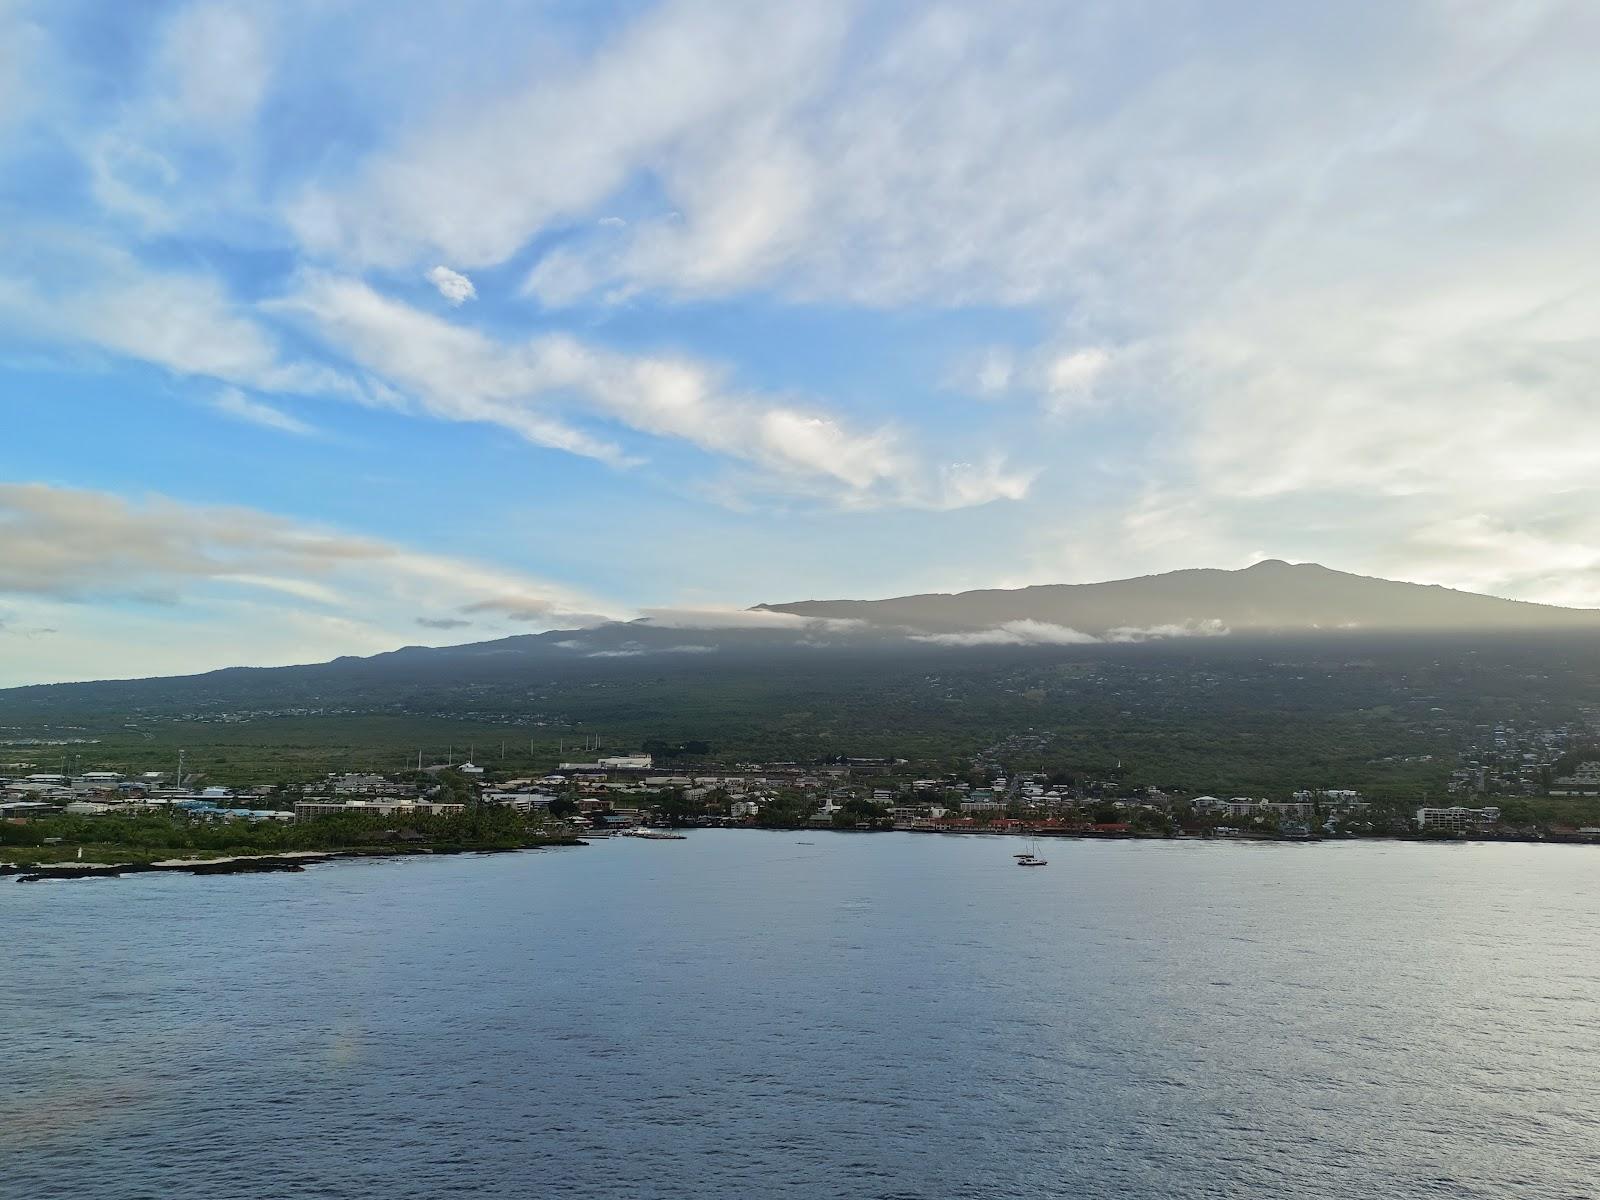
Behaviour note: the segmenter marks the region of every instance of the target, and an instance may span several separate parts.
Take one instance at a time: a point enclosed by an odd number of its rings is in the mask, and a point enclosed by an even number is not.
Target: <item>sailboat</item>
[[[1038,840],[1035,838],[1030,840],[1030,849],[1026,852],[1013,855],[1017,866],[1028,867],[1040,867],[1048,865],[1048,861],[1038,856]]]

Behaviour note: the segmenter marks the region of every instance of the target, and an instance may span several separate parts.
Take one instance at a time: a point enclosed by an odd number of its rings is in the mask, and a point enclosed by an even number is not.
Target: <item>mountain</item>
[[[759,606],[746,612],[690,613],[437,648],[414,646],[368,657],[276,668],[235,667],[187,677],[34,686],[0,690],[0,717],[36,715],[42,711],[110,711],[160,707],[261,707],[384,701],[426,707],[433,695],[477,689],[483,703],[523,703],[532,684],[574,688],[671,677],[687,695],[707,681],[745,671],[781,679],[880,672],[893,660],[912,667],[931,654],[947,660],[959,648],[1023,651],[1075,646],[1109,655],[1125,655],[1131,641],[1224,656],[1265,639],[1290,637],[1344,644],[1364,634],[1460,636],[1600,632],[1600,610],[1570,609],[1353,575],[1314,565],[1266,561],[1242,570],[1190,570],[1102,583],[910,596],[879,600],[807,601]]]
[[[1101,639],[1128,640],[1183,633],[1283,634],[1344,631],[1458,633],[1600,630],[1600,610],[1567,608],[1502,599],[1444,588],[1360,576],[1317,565],[1267,560],[1241,570],[1194,569],[1108,582],[918,595],[879,600],[806,601],[758,606],[761,610],[807,618],[856,621],[878,630],[903,629],[933,635],[1002,630],[1019,622],[1042,623]]]

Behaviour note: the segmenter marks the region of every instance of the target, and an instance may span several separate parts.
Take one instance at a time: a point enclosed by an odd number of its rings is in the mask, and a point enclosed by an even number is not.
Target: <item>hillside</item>
[[[1600,610],[1578,610],[1502,599],[1444,588],[1359,576],[1308,563],[1295,565],[1270,559],[1241,570],[1198,569],[1099,583],[907,596],[880,600],[803,601],[759,606],[765,610],[799,616],[860,621],[876,629],[902,628],[929,633],[993,630],[1015,621],[1045,622],[1101,638],[1140,631],[1226,629],[1234,633],[1307,633],[1332,631],[1462,633],[1600,630]]]
[[[218,707],[257,708],[376,702],[426,708],[432,695],[475,690],[501,704],[536,684],[581,687],[588,681],[670,676],[691,691],[733,672],[777,670],[777,680],[933,665],[986,650],[1004,654],[1092,653],[1126,657],[1132,641],[1215,657],[1252,653],[1248,644],[1266,639],[1323,642],[1353,650],[1355,640],[1425,634],[1470,641],[1480,635],[1586,635],[1600,631],[1600,611],[1567,609],[1347,574],[1316,565],[1268,561],[1239,571],[1193,570],[1096,584],[1059,585],[861,601],[815,601],[757,606],[761,614],[792,619],[749,624],[741,612],[724,613],[726,627],[708,628],[708,617],[677,625],[645,619],[444,647],[409,646],[383,654],[276,668],[235,667],[193,676],[48,685],[0,690],[0,722],[59,714]]]
[[[1242,571],[1198,571],[1104,584],[771,607],[754,624],[735,611],[716,629],[701,616],[633,622],[278,668],[232,668],[195,676],[37,686],[0,691],[0,739],[10,761],[165,770],[184,748],[193,767],[230,784],[305,777],[336,769],[399,770],[423,755],[490,747],[506,769],[546,770],[571,743],[597,737],[616,750],[652,743],[707,742],[720,762],[811,760],[840,754],[896,755],[952,769],[995,744],[1034,746],[1018,764],[1202,791],[1357,785],[1407,795],[1440,790],[1458,751],[1503,723],[1533,730],[1590,723],[1600,710],[1600,624],[1597,615],[1268,562]]]

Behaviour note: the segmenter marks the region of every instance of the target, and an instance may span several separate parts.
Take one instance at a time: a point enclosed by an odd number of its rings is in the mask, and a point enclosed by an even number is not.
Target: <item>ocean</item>
[[[1015,839],[932,835],[694,831],[682,842],[617,841],[515,854],[326,863],[299,874],[221,877],[154,875],[69,883],[0,884],[0,1196],[12,1198],[676,1197],[1098,1197],[1578,1198],[1600,1193],[1600,849],[1523,844],[1045,842],[1046,869],[1017,870]]]

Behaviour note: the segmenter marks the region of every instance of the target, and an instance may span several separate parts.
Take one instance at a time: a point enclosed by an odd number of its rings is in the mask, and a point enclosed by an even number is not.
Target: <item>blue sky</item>
[[[0,2],[0,683],[161,673],[445,643],[676,609],[729,609],[764,601],[1075,581],[1276,557],[1554,602],[1600,605],[1600,420],[1596,286],[1600,11],[1581,3],[871,3],[364,3],[352,0],[106,4]]]

